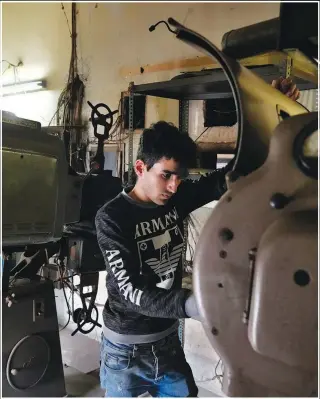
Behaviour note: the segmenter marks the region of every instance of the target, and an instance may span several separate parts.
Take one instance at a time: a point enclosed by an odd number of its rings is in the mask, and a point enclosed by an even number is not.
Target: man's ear
[[[143,161],[138,159],[139,160],[136,160],[134,167],[136,175],[139,177],[141,177],[143,174],[145,170],[146,172],[146,165]]]

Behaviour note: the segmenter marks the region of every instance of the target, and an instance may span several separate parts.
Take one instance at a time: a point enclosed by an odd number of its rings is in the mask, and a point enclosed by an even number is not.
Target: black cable
[[[175,34],[176,32],[170,28],[170,27],[166,21],[162,20],[160,21],[154,25],[152,25],[149,27],[149,31],[151,32],[155,30],[155,29],[159,24],[164,23],[170,32],[171,32]]]
[[[53,120],[57,115],[61,109],[64,104],[60,104],[57,108],[55,112],[48,125],[49,126],[50,126]],[[66,106],[68,104],[67,102]],[[59,99],[58,102],[59,104]],[[61,94],[60,95],[61,97]]]
[[[112,128],[113,127],[112,131],[110,131],[109,137],[108,141],[109,140],[113,139],[113,137],[117,131],[120,126],[121,128],[122,120],[122,115],[120,112],[122,108],[122,98],[120,98],[118,105],[118,116],[114,123],[113,124]],[[119,139],[115,141],[122,141]]]
[[[65,87],[62,91],[58,99],[56,111],[49,123],[49,127],[56,116],[56,125],[65,127],[62,138],[66,147],[67,157],[69,165],[77,171],[85,169],[85,162],[79,158],[79,150],[83,147],[81,133],[78,129],[73,131],[72,126],[82,125],[82,107],[84,96],[84,84],[78,74],[77,57],[77,33],[76,24],[77,20],[76,15],[76,4],[72,2],[71,9],[71,28],[69,24],[68,18],[65,12],[63,3],[61,3],[61,7],[64,13],[67,23],[71,39],[71,53],[67,83]],[[79,161],[83,161],[83,166],[79,164]]]
[[[217,378],[221,386],[222,386],[222,382],[220,378],[224,377],[223,376],[223,374],[218,374],[217,371],[218,367],[221,362],[221,358],[219,358],[219,360],[216,365],[215,368],[214,372],[215,374],[215,378]]]
[[[67,280],[76,276],[78,276],[78,273],[74,273],[76,274],[70,275],[72,276],[62,277],[58,279],[53,281],[55,283],[60,281]]]
[[[217,370],[219,365],[221,361],[221,359],[220,357],[215,367],[215,370],[214,370],[216,377],[217,375]]]
[[[195,142],[210,128],[208,127],[197,137],[197,139],[193,141]]]
[[[222,384],[222,383],[220,379],[221,378],[223,377],[223,374],[218,374],[217,371],[218,367],[221,362],[221,358],[220,357],[215,367],[214,374],[215,372],[215,376],[212,378],[210,378],[202,380],[198,380],[195,382],[205,382],[212,381],[216,379],[218,379],[218,380],[221,386]]]
[[[2,72],[2,75],[4,75],[8,69],[9,70],[11,68],[15,69],[14,70],[15,79],[15,83],[17,83],[16,80],[16,75],[18,67],[22,66],[23,64],[22,60],[21,62],[20,60],[16,65],[4,59],[0,62],[2,63],[6,62],[8,65],[6,69]]]
[[[22,268],[17,271],[14,275],[9,281],[9,285],[12,285],[15,280],[20,276],[18,276],[22,271],[28,267],[31,262],[40,252],[40,250],[39,250],[27,259],[30,259],[29,263],[26,259],[25,259],[20,262],[15,266],[11,269],[10,273],[17,268],[22,266]],[[24,263],[26,264],[23,264]]]
[[[71,319],[71,312],[69,303],[65,293],[64,285],[63,287],[63,290],[64,294],[68,309],[68,319],[66,323],[59,331],[60,332],[66,328],[69,324]],[[70,296],[69,301],[71,297],[72,296]]]
[[[20,62],[16,65],[4,59],[0,62],[6,62],[9,66],[13,67],[17,67],[22,65],[22,63]]]
[[[74,276],[72,276],[72,284],[71,282],[72,286],[72,291],[71,289],[72,295],[72,316],[74,313],[74,309],[75,311],[74,304]]]
[[[63,11],[67,22],[68,28],[68,29],[71,37],[72,34],[71,33],[69,22],[65,11],[63,3],[61,1],[61,8]]]
[[[61,278],[62,287],[65,300],[67,305],[68,311],[68,319],[66,323],[59,331],[60,332],[66,328],[69,325],[71,317],[71,311],[69,302],[67,298],[64,285],[64,281],[62,279],[61,271],[61,267],[59,264],[59,271]],[[71,297],[72,296],[70,296],[69,301]]]
[[[218,113],[227,114],[236,112],[236,109],[225,111],[218,110],[216,109],[211,109],[210,107],[210,111],[212,111]]]

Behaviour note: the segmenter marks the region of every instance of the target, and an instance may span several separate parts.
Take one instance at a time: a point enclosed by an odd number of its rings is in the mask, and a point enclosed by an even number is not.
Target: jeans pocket
[[[105,366],[109,369],[113,370],[114,371],[123,371],[128,369],[130,365],[131,355],[128,353],[108,353],[107,351],[105,358]]]
[[[179,340],[176,341],[178,342],[170,342],[167,346],[159,348],[154,352],[155,355],[158,360],[159,367],[162,368],[166,367],[170,368],[171,367],[176,368],[185,361],[185,356]]]

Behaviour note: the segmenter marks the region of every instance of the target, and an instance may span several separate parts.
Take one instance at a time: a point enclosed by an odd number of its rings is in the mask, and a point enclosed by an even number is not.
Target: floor
[[[64,367],[65,380],[67,395],[69,397],[103,397],[104,393],[99,384],[99,374],[98,370],[99,366],[99,341],[91,339],[82,334],[77,334],[72,337],[70,330],[66,329],[60,332],[60,336],[62,356]],[[199,392],[198,397],[214,397],[218,396],[212,392],[201,387],[199,387]],[[150,396],[146,394],[145,396]]]
[[[68,398],[69,397],[104,397],[104,391],[100,388],[98,375],[86,374],[72,367],[64,365],[65,382],[66,388]]]

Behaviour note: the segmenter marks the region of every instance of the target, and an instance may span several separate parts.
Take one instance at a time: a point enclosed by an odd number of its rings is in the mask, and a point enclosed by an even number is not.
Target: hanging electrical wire
[[[215,378],[217,378],[219,382],[221,387],[222,387],[223,370],[222,367],[223,369],[223,365],[220,357],[215,367],[214,374],[215,372]],[[219,373],[218,374],[218,369],[219,365],[221,365],[220,370],[221,368],[221,372]]]
[[[63,293],[67,307],[68,313],[68,317],[67,321],[63,327],[59,330],[59,332],[63,331],[69,324],[71,320],[71,316],[72,312],[70,305],[70,300],[74,293],[73,291],[70,291],[70,295],[68,300],[65,289],[65,280],[64,282],[65,275],[64,277],[65,270],[63,262],[61,259],[57,259],[56,262],[58,266],[58,268],[60,279],[59,279],[61,283],[62,287]]]
[[[77,43],[77,32],[76,3],[71,3],[71,29],[70,27],[63,3],[60,4],[66,18],[69,31],[71,38],[71,53],[68,77],[67,82],[58,99],[56,111],[49,124],[49,127],[55,117],[57,126],[64,126],[63,139],[65,143],[68,156],[69,165],[73,167],[77,170],[84,171],[84,162],[82,162],[82,166],[79,165],[80,154],[81,150],[85,153],[81,127],[82,125],[82,110],[85,88],[84,84],[79,75],[78,70]]]
[[[197,142],[200,137],[210,128],[208,127],[206,128],[202,131],[202,133],[193,141],[196,142]]]
[[[20,81],[18,73],[19,73],[19,67],[23,66],[23,62],[21,60],[16,64],[14,64],[6,60],[2,60],[1,62],[2,64],[5,63],[7,64],[7,67],[2,71],[2,75],[3,75],[9,70],[13,68],[14,79],[14,83],[18,83],[18,81]]]

